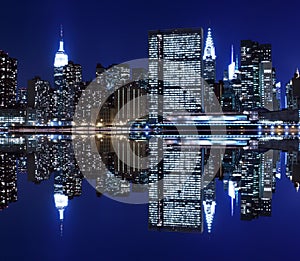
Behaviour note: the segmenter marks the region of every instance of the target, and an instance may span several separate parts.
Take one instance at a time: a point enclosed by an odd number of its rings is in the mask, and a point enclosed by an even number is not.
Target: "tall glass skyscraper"
[[[203,69],[202,63],[203,41],[203,31],[201,27],[194,29],[178,29],[158,31],[150,31],[148,37],[149,67],[149,121],[152,123],[164,122],[168,117],[168,115],[181,111],[194,112],[199,112],[204,109],[202,105],[203,94],[204,90],[201,90]]]

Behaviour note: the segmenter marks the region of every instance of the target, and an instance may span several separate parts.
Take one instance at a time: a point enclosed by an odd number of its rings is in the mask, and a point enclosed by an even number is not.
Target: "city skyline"
[[[220,70],[217,62],[216,49],[212,35],[212,30],[209,26],[207,30],[203,35],[201,40],[203,44],[202,50],[203,56],[203,72],[200,73],[212,88],[224,88],[213,85],[219,81],[225,81],[225,88],[227,81],[232,82],[230,85],[237,97],[243,104],[242,109],[251,109],[253,105],[244,104],[247,101],[246,96],[250,96],[250,103],[253,95],[256,107],[263,107],[271,110],[278,110],[284,108],[288,108],[289,104],[288,98],[284,93],[289,91],[289,79],[286,83],[280,82],[277,76],[279,73],[274,66],[272,56],[272,44],[263,44],[250,40],[240,40],[240,51],[236,51],[233,44],[231,46],[230,55],[230,59],[223,71],[223,77],[217,78],[217,71]],[[63,99],[67,101],[74,99],[67,107],[74,107],[79,99],[84,86],[78,86],[82,83],[86,86],[90,81],[85,81],[82,65],[78,63],[74,63],[73,59],[69,59],[64,47],[65,45],[64,38],[63,25],[60,25],[59,35],[58,39],[59,47],[55,55],[54,67],[57,71],[52,79],[46,79],[50,84],[50,89],[57,89],[59,80],[61,86],[67,84],[66,89],[73,88],[73,93],[65,94],[60,98],[57,96],[54,100],[55,104],[52,109],[59,108],[67,114],[66,108],[60,108],[60,104]],[[258,79],[253,82],[246,83],[245,73],[251,75],[250,71],[246,73],[245,68],[250,65],[254,61],[253,68],[257,68],[257,73],[251,76]],[[243,49],[245,44],[252,48],[252,58],[247,62],[245,67],[243,59]],[[17,100],[22,96],[22,91],[25,93],[28,86],[21,87],[17,79],[19,74],[16,69],[17,80],[15,79],[17,83]],[[247,88],[252,88],[252,84],[256,94],[248,94]],[[63,70],[70,71],[70,76],[63,76]],[[262,59],[262,63],[256,64],[254,59]],[[242,80],[241,84],[234,82],[238,78]],[[213,57],[211,61],[206,57],[209,57],[211,52]],[[70,68],[62,68],[70,62]],[[260,75],[262,69],[265,73],[265,77]],[[65,77],[74,77],[70,80],[63,79]],[[255,55],[255,48],[261,48]],[[71,86],[77,81],[78,87]],[[98,75],[97,68],[99,62],[97,62],[96,71],[96,76]],[[114,63],[110,64],[105,70],[109,69]],[[72,75],[72,70],[79,75]],[[273,73],[266,74],[271,69]],[[186,30],[193,30],[197,28],[192,29],[186,28]],[[57,63],[63,63],[60,67]],[[219,102],[223,105],[220,97]],[[75,92],[77,87],[79,93]],[[67,118],[72,118],[70,114]],[[278,100],[277,104],[273,101]],[[7,53],[2,51],[3,55]],[[76,97],[72,99],[72,95]],[[36,74],[36,77],[41,77]]]
[[[63,3],[57,4],[59,11],[51,19],[45,20],[54,11],[55,3],[48,3],[49,13],[39,13],[39,24],[36,17],[26,18],[22,23],[18,23],[21,27],[17,30],[15,23],[11,23],[11,30],[3,28],[4,37],[1,47],[12,56],[19,58],[19,65],[24,74],[20,79],[20,85],[25,86],[27,80],[35,76],[35,74],[39,75],[44,79],[51,79],[50,67],[52,56],[55,52],[57,39],[53,37],[58,35],[57,28],[63,23],[66,31],[67,50],[72,56],[74,61],[80,61],[83,67],[88,80],[94,77],[93,70],[95,64],[100,61],[107,65],[113,62],[118,63],[137,58],[145,57],[147,52],[146,47],[147,37],[145,33],[150,30],[178,27],[196,27],[203,24],[206,28],[213,27],[216,38],[216,45],[218,49],[218,78],[221,78],[223,69],[227,66],[230,54],[231,43],[238,47],[240,39],[251,39],[261,42],[272,42],[275,54],[274,61],[278,66],[279,78],[284,84],[290,76],[290,72],[295,70],[298,66],[297,57],[299,52],[293,42],[285,41],[288,35],[294,35],[296,24],[291,22],[292,14],[296,12],[295,3],[291,5],[285,4],[283,9],[277,4],[272,5],[272,14],[268,21],[276,26],[269,26],[267,31],[262,19],[262,14],[257,16],[253,24],[246,23],[251,17],[251,9],[245,10],[244,17],[245,23],[239,24],[235,22],[242,16],[237,10],[244,5],[237,2],[231,5],[226,5],[216,2],[212,11],[217,15],[207,14],[196,15],[191,8],[200,5],[189,0],[190,8],[188,4],[183,9],[191,11],[188,17],[175,8],[174,13],[181,16],[182,22],[171,14],[168,15],[169,21],[164,18],[146,21],[142,18],[142,23],[136,29],[136,35],[132,29],[127,30],[133,36],[129,38],[123,33],[119,34],[126,39],[120,42],[116,41],[118,34],[113,35],[109,29],[110,25],[116,32],[120,32],[116,24],[122,19],[128,25],[132,25],[134,17],[129,16],[127,20],[123,18],[127,17],[117,9],[117,13],[112,17],[117,18],[116,23],[109,24],[104,28],[98,28],[106,37],[95,36],[97,22],[93,23],[83,20],[76,8],[82,4],[75,3],[70,7]],[[277,16],[285,9],[291,19],[277,21]],[[278,38],[275,28],[278,24],[287,29],[282,33],[282,37]],[[40,7],[31,6],[29,2],[25,9],[31,14]],[[225,22],[219,14],[226,13],[226,10],[230,10]],[[87,9],[91,2],[97,7],[97,3],[89,0],[82,10]],[[12,31],[18,32],[19,29],[25,32],[20,35],[13,35]],[[6,2],[7,10],[13,10],[13,6]],[[127,5],[136,8],[132,10],[138,10],[133,1]],[[90,10],[91,17],[96,17],[95,10]],[[263,10],[267,8],[267,4],[259,3]],[[83,38],[87,40],[79,43],[77,38]],[[15,44],[20,41],[25,43],[21,46]],[[204,9],[209,3],[203,2]],[[112,4],[107,3],[103,5],[108,7]],[[178,6],[177,2],[173,2],[174,6]],[[162,4],[162,10],[167,7]],[[5,14],[1,19],[7,19]],[[259,4],[255,1],[251,5]],[[78,16],[76,21],[74,15]],[[114,52],[109,50],[115,48]],[[231,30],[224,30],[231,27]],[[116,14],[121,14],[119,18]],[[37,30],[28,30],[33,28]]]
[[[105,196],[117,200],[135,193],[147,194],[149,198],[148,211],[149,229],[180,232],[217,233],[214,229],[214,215],[219,213],[220,194],[216,197],[216,182],[223,185],[222,196],[230,200],[226,204],[227,214],[232,216],[239,215],[242,221],[254,220],[260,217],[272,217],[273,196],[284,178],[293,184],[295,193],[299,191],[300,184],[298,152],[299,141],[295,140],[280,142],[282,149],[290,148],[289,152],[278,150],[271,141],[267,142],[260,141],[255,147],[233,146],[225,150],[223,159],[217,158],[217,163],[220,167],[219,171],[213,175],[212,180],[202,188],[202,181],[192,178],[193,175],[203,176],[203,169],[191,175],[189,179],[184,179],[173,170],[168,167],[174,157],[178,157],[177,141],[166,138],[169,147],[162,147],[165,153],[165,165],[163,169],[165,198],[160,205],[155,191],[160,185],[151,186],[159,172],[158,165],[150,161],[147,169],[132,168],[122,163],[112,145],[114,139],[121,147],[125,142],[136,143],[136,141],[129,141],[120,136],[104,136],[97,138],[98,149],[104,163],[108,169],[107,173],[94,173],[90,176],[84,176],[84,169],[80,170],[75,158],[72,145],[72,137],[68,135],[41,136],[37,139],[32,135],[7,138],[1,138],[0,160],[5,166],[0,172],[1,189],[0,198],[0,209],[4,210],[11,204],[19,199],[18,179],[27,174],[27,182],[42,184],[50,180],[53,187],[52,191],[53,197],[52,205],[57,209],[57,227],[63,230],[64,212],[72,200],[85,195],[82,188],[84,179],[96,183],[95,197]],[[209,156],[211,148],[203,146],[203,153],[198,149],[189,151],[184,149],[184,160],[177,165],[178,171],[183,167],[179,164],[189,166],[191,159],[190,155],[196,154],[203,162]],[[144,155],[148,147],[152,148],[156,141],[138,141],[139,151],[139,156]],[[169,182],[173,182],[173,186],[181,188],[180,194],[170,186]],[[138,190],[128,184],[131,183],[142,185]],[[88,145],[90,139],[84,138],[82,142]],[[89,146],[85,146],[85,153],[89,153]],[[155,150],[150,152],[155,161]],[[242,144],[251,144],[252,139]],[[202,193],[196,196],[200,188]],[[209,166],[205,171],[212,171]],[[172,179],[167,177],[172,173]],[[112,175],[117,176],[114,181]],[[64,154],[69,156],[60,157]]]
[[[30,0],[21,2],[7,1],[1,4],[0,30],[0,198],[1,260],[138,260],[291,260],[297,258],[300,211],[300,63],[298,21],[300,2],[289,0],[283,2],[220,0],[153,1],[121,0],[109,1],[87,0],[83,1],[59,0],[45,1]]]
[[[229,70],[229,66],[233,63],[236,67],[241,64],[241,58],[240,51],[243,41],[248,40],[255,42],[258,39],[251,39],[247,37],[238,40],[238,44],[231,43],[226,53],[227,58],[222,62],[225,63],[224,67],[220,66],[221,61],[218,61],[218,49],[224,49],[215,45],[214,40],[219,38],[215,33],[215,28],[208,26],[204,27],[200,27],[204,29],[203,40],[203,54],[205,58],[207,56],[207,52],[204,48],[208,43],[207,40],[212,41],[214,61],[215,62],[214,69],[217,72],[214,77],[214,81],[217,82],[224,79],[224,71]],[[80,64],[81,64],[79,60],[72,59],[72,53],[69,58],[67,54],[68,52],[65,46],[65,41],[60,40],[65,38],[63,31],[63,24],[60,24],[57,28],[56,36],[51,38],[56,39],[56,51],[52,54],[54,58],[58,50],[62,49],[66,54],[66,65],[68,61],[74,62]],[[300,66],[296,65],[293,69],[288,76],[287,79],[278,79],[279,82],[284,85],[287,84],[294,73]],[[83,75],[90,75],[94,73],[95,67],[98,63],[104,64],[102,60],[96,60],[95,64],[90,64],[87,67],[93,66],[93,71],[88,71],[83,68]],[[112,65],[117,64],[118,62],[114,60],[110,60],[105,64],[107,68]],[[40,74],[32,72],[31,77],[25,80],[25,82],[37,76],[43,78]],[[55,89],[55,84],[52,76],[51,78],[44,78],[51,83],[51,87]],[[179,27],[178,29],[192,29],[200,28],[199,26],[195,25],[192,27]],[[90,81],[96,78],[87,76],[82,79],[85,81]],[[177,28],[172,27],[170,28],[164,28],[156,29],[161,31],[168,30],[172,30]],[[25,84],[18,84],[18,88],[28,87]],[[0,50],[4,53],[9,55],[11,53],[7,50]],[[136,59],[144,58],[148,56],[147,52],[144,57],[137,57]],[[17,77],[23,78],[22,74],[18,73]],[[280,63],[279,65],[275,64],[276,68],[281,67]],[[125,63],[129,61],[120,61],[119,63]],[[145,31],[145,36],[147,36],[147,32],[154,30]],[[272,42],[266,41],[268,44],[272,45]],[[18,60],[18,57],[12,56],[11,57]],[[71,43],[67,43],[68,46],[73,44]],[[280,71],[275,73],[280,74]],[[206,78],[204,71],[204,78]],[[54,63],[52,62],[50,66]],[[214,34],[212,37],[212,33]]]

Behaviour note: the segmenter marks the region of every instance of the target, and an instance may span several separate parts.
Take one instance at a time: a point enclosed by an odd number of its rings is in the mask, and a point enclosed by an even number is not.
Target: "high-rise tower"
[[[211,28],[208,28],[208,32],[205,45],[203,59],[203,77],[208,83],[212,83],[213,84],[216,80],[216,54],[213,40],[211,32]]]
[[[202,69],[203,31],[201,27],[194,29],[177,29],[158,31],[150,31],[148,37],[149,67],[149,119],[151,123],[159,122],[163,122],[170,114],[174,115],[177,111],[198,112],[203,110],[203,90],[201,90],[203,67]]]
[[[54,103],[53,109],[54,119],[59,120],[65,120],[69,118],[67,114],[68,107],[68,92],[67,88],[66,79],[64,75],[64,68],[68,63],[68,56],[65,52],[64,47],[63,32],[63,28],[61,25],[60,31],[60,35],[59,48],[55,55],[54,64],[54,87],[55,89],[53,98],[54,98],[53,104]]]
[[[266,94],[261,92],[265,90],[264,84],[269,86],[272,82],[272,72],[270,72],[270,67],[272,71],[271,44],[260,44],[256,42],[249,40],[241,40],[241,84],[242,82],[241,91],[241,96],[242,106],[244,110],[250,110],[257,107],[264,107],[264,102],[262,99]],[[271,88],[267,86],[268,92],[269,92]]]
[[[16,103],[17,85],[17,60],[8,56],[9,55],[0,50],[0,108],[5,108],[14,107]]]
[[[55,206],[59,212],[60,228],[61,235],[62,235],[63,229],[64,211],[65,209],[68,205],[68,196],[65,195],[63,189],[64,176],[60,173],[55,177],[54,184],[54,198]]]
[[[54,76],[57,77],[59,76],[59,73],[60,71],[62,75],[62,68],[66,65],[68,64],[68,56],[65,52],[64,47],[63,33],[63,29],[62,24],[60,30],[60,35],[59,48],[55,55],[54,64],[54,69],[55,71]],[[60,70],[57,69],[61,68],[60,69]]]

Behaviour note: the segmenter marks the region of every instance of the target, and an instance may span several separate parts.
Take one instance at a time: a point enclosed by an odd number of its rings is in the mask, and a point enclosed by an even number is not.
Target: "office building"
[[[150,31],[148,35],[149,72],[149,119],[150,123],[165,122],[169,115],[177,115],[175,114],[185,112],[187,113],[204,111],[204,90],[202,83],[203,68],[202,64],[203,42],[203,31],[201,27],[196,29],[178,29],[158,31]]]
[[[41,78],[37,76],[32,79],[28,81],[27,90],[27,106],[33,109],[36,109],[36,112],[37,122],[41,124],[47,124],[50,119],[52,115],[52,107],[51,100],[52,92],[51,87],[49,82],[41,79]]]
[[[17,93],[17,60],[13,58],[11,58],[8,54],[1,50],[0,51],[0,108],[11,108],[15,106],[16,105]]]
[[[271,44],[260,44],[256,42],[249,40],[241,40],[241,90],[240,97],[242,105],[242,110],[249,110],[266,105],[261,92],[268,93],[268,97],[273,94],[273,90],[270,86],[272,85],[272,65]],[[271,94],[269,94],[271,90]]]
[[[154,138],[149,141],[150,154],[149,159],[149,228],[157,230],[196,232],[203,232],[202,185],[202,177],[204,161],[204,151],[197,146],[194,146],[192,141],[180,144],[175,140],[162,140],[158,138]]]

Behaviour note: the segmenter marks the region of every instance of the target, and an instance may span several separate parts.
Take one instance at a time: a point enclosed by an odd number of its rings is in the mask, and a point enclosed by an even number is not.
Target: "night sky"
[[[265,43],[271,43],[273,47],[273,63],[277,70],[278,80],[287,83],[300,63],[299,59],[300,55],[298,21],[300,2],[287,0],[274,2],[258,0],[246,1],[214,1],[210,0],[202,1],[197,0],[173,1],[152,0],[148,1],[122,1],[118,0],[106,1],[87,0],[83,1],[61,1],[57,0],[47,1],[17,1],[13,0],[1,2],[1,14],[0,18],[1,34],[0,48],[19,60],[19,86],[27,86],[27,80],[37,75],[52,82],[54,56],[58,46],[59,26],[63,24],[65,31],[65,48],[70,60],[83,65],[83,76],[85,80],[93,79],[95,72],[95,68],[97,61],[107,66],[113,63],[120,63],[129,60],[147,57],[147,34],[149,30],[188,27],[204,27],[206,36],[207,26],[211,25],[217,53],[217,60],[218,80],[222,77],[223,71],[229,62],[230,56],[230,44],[234,44],[238,52],[240,39],[249,39]]]

